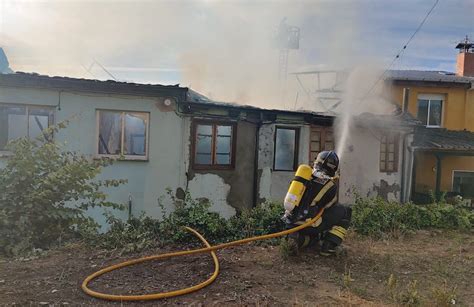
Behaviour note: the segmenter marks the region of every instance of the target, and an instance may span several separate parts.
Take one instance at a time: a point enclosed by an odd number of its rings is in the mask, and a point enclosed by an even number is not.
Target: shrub
[[[63,151],[60,145],[52,140],[52,135],[66,125],[62,123],[54,127],[46,129],[43,135],[33,140],[21,138],[8,144],[7,148],[12,154],[6,161],[5,167],[0,169],[0,254],[12,255],[36,248],[46,248],[55,243],[76,233],[77,225],[81,223],[86,223],[90,224],[90,220],[83,215],[88,208],[97,206],[119,208],[120,205],[106,201],[106,194],[100,190],[104,187],[117,186],[125,181],[119,180],[93,180],[103,168],[111,164],[111,160],[92,160],[75,152]]]
[[[120,249],[121,253],[135,252],[152,247],[159,243],[158,238],[160,237],[159,224],[157,220],[141,215],[139,217],[133,218],[127,221],[123,221],[110,213],[106,213],[106,220],[110,227],[110,228],[106,233],[98,234],[94,227],[91,231],[87,231],[87,228],[81,231],[82,238],[90,245],[106,249]]]
[[[201,233],[207,239],[214,241],[221,241],[227,239],[231,234],[227,220],[221,217],[218,213],[209,211],[211,205],[208,200],[199,200],[193,199],[187,191],[184,200],[180,200],[174,197],[170,190],[168,193],[172,200],[175,206],[175,210],[167,216],[164,213],[162,222],[160,224],[159,229],[162,240],[168,242],[187,242],[193,235],[182,228],[185,226],[191,227]]]
[[[182,227],[187,226],[195,229],[208,240],[213,243],[225,242],[243,238],[276,232],[284,229],[284,223],[280,220],[284,210],[281,204],[268,202],[236,215],[229,219],[224,219],[217,213],[209,211],[210,207],[209,201],[193,199],[187,192],[184,200],[177,199],[168,191],[169,196],[175,207],[173,212],[168,215],[164,214],[161,221],[141,215],[128,221],[123,221],[111,215],[107,215],[107,221],[111,228],[105,233],[100,235],[86,229],[83,231],[84,237],[89,244],[108,249],[119,249],[123,252],[139,251],[159,244],[170,243],[183,243],[196,242],[193,235]],[[164,209],[163,205],[160,201],[160,206]]]
[[[412,203],[402,204],[394,202],[389,202],[376,198],[370,198],[364,199],[357,196],[356,203],[353,207],[352,225],[358,233],[379,237],[392,233],[403,233],[414,230],[431,228],[446,229],[468,229],[474,226],[473,220],[474,213],[463,208],[457,206],[444,203],[424,205],[416,205]]]

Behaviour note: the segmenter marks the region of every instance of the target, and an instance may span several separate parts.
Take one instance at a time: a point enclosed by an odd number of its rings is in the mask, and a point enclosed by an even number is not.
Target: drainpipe
[[[406,175],[407,180],[406,187],[407,187],[405,197],[408,201],[410,201],[413,187],[413,181],[414,170],[413,172],[414,166],[414,159],[415,151],[413,147],[409,146],[408,145],[408,150],[410,154],[409,157],[408,173]]]
[[[403,134],[402,139],[403,139],[402,144],[402,157],[401,176],[401,182],[400,199],[400,203],[405,203],[405,178],[406,156],[407,138],[411,133],[412,132],[408,132]]]
[[[129,193],[128,202],[128,221],[130,221],[132,217],[132,197],[131,193]]]
[[[253,185],[253,207],[257,206],[258,190],[258,164],[259,144],[259,134],[262,124],[260,120],[256,125],[255,145],[254,158],[254,164]]]
[[[411,132],[407,132],[403,134],[402,139],[403,137],[402,146],[402,156],[401,177],[400,202],[401,203],[405,203],[404,196],[405,198],[405,167],[407,139],[408,135],[412,133]],[[409,98],[410,88],[404,88],[403,91],[403,95],[402,110],[403,114],[407,113],[408,108]]]
[[[436,181],[435,196],[437,201],[441,200],[440,199],[440,194],[441,177],[442,165],[441,160],[442,162],[442,156],[439,154],[435,154],[436,160]]]

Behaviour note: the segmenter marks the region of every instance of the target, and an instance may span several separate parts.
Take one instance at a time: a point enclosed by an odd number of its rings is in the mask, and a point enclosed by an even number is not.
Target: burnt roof
[[[54,76],[49,76],[32,73],[17,72],[10,74],[0,74],[0,86],[28,87],[60,90],[83,91],[99,93],[122,94],[128,95],[151,96],[159,96],[168,95],[177,96],[181,100],[184,100],[187,88],[176,85],[143,84],[128,82],[123,82],[110,80],[104,81],[100,80]]]
[[[434,71],[412,70],[390,70],[387,74],[386,79],[394,81],[411,81],[430,82],[447,83],[463,85],[471,87],[474,82],[474,77],[459,76],[454,73],[450,72],[442,71]]]
[[[444,128],[432,128],[420,127],[415,130],[413,145],[417,150],[446,151],[474,151],[474,133],[469,131],[460,131],[448,130]]]
[[[232,102],[228,102],[216,101],[209,98],[189,88],[187,95],[187,102],[196,104],[200,104],[204,106],[211,106],[231,108],[235,108],[244,109],[250,111],[262,111],[270,113],[275,113],[293,115],[298,115],[309,116],[331,120],[335,117],[333,113],[322,112],[318,112],[307,110],[293,110],[271,109],[258,107],[250,105],[244,105]]]

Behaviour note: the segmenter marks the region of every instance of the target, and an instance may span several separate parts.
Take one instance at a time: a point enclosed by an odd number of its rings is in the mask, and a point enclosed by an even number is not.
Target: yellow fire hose
[[[87,294],[93,297],[107,300],[118,301],[129,301],[152,300],[172,297],[187,294],[203,288],[210,284],[217,278],[219,271],[219,263],[215,251],[219,249],[222,249],[255,241],[274,238],[290,234],[303,229],[315,223],[321,216],[324,210],[321,210],[315,217],[307,221],[303,224],[290,229],[275,233],[253,237],[243,239],[211,246],[205,239],[205,238],[192,228],[186,227],[184,228],[191,232],[199,238],[207,247],[191,250],[181,251],[143,257],[127,261],[106,267],[88,276],[82,283],[82,290]],[[210,252],[212,256],[215,267],[214,272],[210,278],[203,282],[187,288],[166,292],[149,294],[133,295],[117,295],[98,292],[90,289],[87,285],[94,279],[104,274],[118,269],[148,261],[168,258],[188,255],[202,253]]]

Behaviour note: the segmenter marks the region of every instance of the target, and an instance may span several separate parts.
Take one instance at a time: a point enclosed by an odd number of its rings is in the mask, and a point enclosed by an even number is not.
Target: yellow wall
[[[430,153],[417,153],[416,177],[415,190],[417,192],[427,193],[430,190],[435,190],[436,178],[436,171],[434,170],[436,166],[436,159],[434,155]],[[452,191],[452,181],[453,171],[455,170],[464,171],[462,170],[470,171],[474,171],[474,157],[448,156],[442,158],[441,191]]]
[[[392,85],[392,99],[401,106],[403,99],[403,87],[410,87],[409,103],[408,110],[412,115],[416,117],[417,111],[418,94],[441,94],[445,95],[446,99],[443,103],[443,110],[442,127],[452,130],[461,130],[466,129],[474,132],[474,91],[463,88],[435,87],[428,87],[404,86]]]
[[[410,88],[410,92],[408,110],[415,118],[417,114],[417,102],[419,94],[444,94],[446,98],[443,107],[442,127],[451,130],[466,130],[474,132],[474,90],[470,90],[457,87],[453,88],[447,87],[423,87],[407,85],[403,86],[397,85],[392,85],[390,93],[392,94],[391,100],[397,102],[401,107],[403,99],[403,88],[406,87]],[[431,153],[417,153],[417,159],[415,185],[415,192],[427,193],[430,190],[435,190],[436,180],[436,172],[434,169],[436,166],[436,157]],[[452,191],[452,180],[453,170],[465,170],[474,171],[474,157],[469,157],[447,156],[442,159],[441,191]]]

